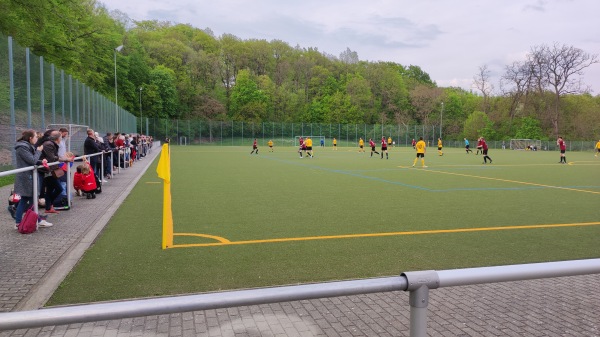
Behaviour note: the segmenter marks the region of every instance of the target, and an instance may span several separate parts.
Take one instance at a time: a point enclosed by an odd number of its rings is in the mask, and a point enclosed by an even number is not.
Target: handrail
[[[436,271],[425,271],[407,272],[395,277],[378,278],[253,289],[148,299],[60,307],[28,311],[4,313],[0,314],[0,330],[8,330],[77,323],[184,312],[281,302],[402,290],[410,291],[411,321],[411,336],[426,336],[426,315],[429,289],[444,287],[546,278],[594,274],[600,274],[600,259],[588,259],[554,262],[538,263]]]

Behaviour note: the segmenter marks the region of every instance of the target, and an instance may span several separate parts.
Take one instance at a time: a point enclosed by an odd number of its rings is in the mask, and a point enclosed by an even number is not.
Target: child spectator
[[[86,194],[86,199],[95,199],[95,193],[97,186],[96,181],[93,170],[86,159],[85,162],[77,167],[77,171],[74,175],[73,185],[77,195]]]

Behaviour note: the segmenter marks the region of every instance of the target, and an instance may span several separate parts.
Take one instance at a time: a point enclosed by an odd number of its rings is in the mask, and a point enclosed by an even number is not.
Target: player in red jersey
[[[373,153],[375,153],[379,155],[379,151],[378,153],[375,148],[376,146],[376,145],[372,139],[370,137],[369,142],[369,144],[371,148],[371,158],[373,155]]]
[[[306,151],[306,145],[304,144],[304,140],[301,136],[299,139],[299,147],[298,152],[300,156],[300,158],[303,158],[303,152]]]
[[[491,165],[492,161],[492,160],[488,155],[488,146],[483,137],[481,137],[480,140],[481,145],[482,149],[482,153],[484,156],[484,164],[487,164],[487,159],[489,159]]]
[[[566,158],[565,154],[566,150],[566,144],[563,139],[563,138],[559,136],[557,140],[557,145],[559,146],[560,152],[560,163],[566,164]]]
[[[476,148],[477,152],[476,150],[476,155],[477,155],[481,152],[479,151],[483,152],[483,137],[480,137],[478,140],[478,142]]]
[[[383,155],[385,151],[386,159],[389,159],[388,154],[387,146],[387,142],[384,136],[382,136],[381,141],[381,159],[383,159]]]
[[[256,153],[257,155],[258,153],[257,140],[255,137],[253,144],[253,149],[251,153],[250,154]]]

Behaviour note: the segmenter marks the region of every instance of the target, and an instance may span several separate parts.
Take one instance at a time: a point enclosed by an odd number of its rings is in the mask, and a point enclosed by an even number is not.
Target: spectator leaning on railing
[[[36,149],[34,146],[38,140],[38,136],[34,130],[27,130],[22,133],[22,137],[18,139],[15,146],[16,166],[17,169],[48,163],[46,160],[40,160],[42,153],[43,145],[39,145]],[[17,206],[15,217],[16,224],[14,228],[17,228],[22,219],[23,214],[27,208],[32,205],[35,199],[33,192],[33,171],[29,170],[30,171],[20,172],[15,175],[14,193],[20,195],[21,198]],[[40,227],[51,227],[53,224],[41,219],[38,223]]]
[[[59,168],[58,165],[54,165],[44,172],[44,185],[46,190],[45,197],[45,213],[58,213],[53,206],[54,199],[62,193],[62,187],[59,182],[57,177],[53,173],[53,171]],[[61,133],[54,129],[50,134],[48,140],[43,143],[43,148],[41,158],[47,160],[47,162],[51,163],[59,161],[72,162],[74,158],[73,155],[67,152],[65,157],[59,157],[58,153],[59,145],[61,141]]]

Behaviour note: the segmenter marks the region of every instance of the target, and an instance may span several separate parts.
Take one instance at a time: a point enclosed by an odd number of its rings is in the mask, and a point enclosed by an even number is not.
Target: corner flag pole
[[[162,145],[161,155],[158,163],[157,170],[158,177],[163,180],[163,218],[162,225],[163,229],[162,238],[162,249],[166,249],[173,246],[173,224],[171,203],[170,180],[170,155],[169,144],[167,143]]]

